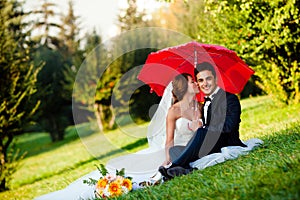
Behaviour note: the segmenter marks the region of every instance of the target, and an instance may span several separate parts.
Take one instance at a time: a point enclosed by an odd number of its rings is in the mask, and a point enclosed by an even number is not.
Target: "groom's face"
[[[196,76],[198,85],[201,91],[207,96],[208,96],[213,93],[217,86],[217,81],[215,77],[213,76],[212,72],[208,70],[203,70],[205,71],[200,71]]]

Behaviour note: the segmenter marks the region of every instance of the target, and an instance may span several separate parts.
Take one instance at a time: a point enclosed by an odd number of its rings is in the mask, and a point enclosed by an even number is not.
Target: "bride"
[[[133,175],[134,180],[137,182],[143,181],[148,176],[157,172],[158,167],[162,165],[166,166],[170,164],[171,160],[169,153],[169,148],[175,145],[185,146],[192,137],[195,132],[189,127],[201,126],[202,124],[199,120],[201,111],[199,105],[195,99],[195,94],[200,92],[197,85],[190,74],[183,73],[175,77],[171,84],[169,84],[165,91],[158,108],[148,127],[148,136],[147,134],[149,148],[138,152],[134,154],[118,157],[109,161],[106,166],[110,170],[114,171],[116,169],[125,168],[125,170],[128,174]]]
[[[197,85],[190,74],[180,74],[174,78],[174,79],[166,88],[157,110],[150,123],[148,129],[147,139],[148,139],[149,148],[140,151],[136,153],[118,157],[109,161],[106,166],[109,172],[114,173],[116,169],[119,170],[125,168],[126,175],[132,177],[133,182],[138,183],[153,179],[152,175],[157,174],[158,167],[162,165],[166,166],[170,164],[171,160],[168,149],[175,145],[181,145],[185,146],[195,132],[190,128],[203,125],[199,119],[201,119],[201,109],[195,98],[196,93],[199,93],[199,89]],[[36,198],[36,200],[75,199],[94,199],[94,188],[86,184],[83,184],[83,180],[90,178],[99,179],[99,171],[96,170],[78,179],[62,190],[56,191]],[[139,188],[138,184],[135,186]]]

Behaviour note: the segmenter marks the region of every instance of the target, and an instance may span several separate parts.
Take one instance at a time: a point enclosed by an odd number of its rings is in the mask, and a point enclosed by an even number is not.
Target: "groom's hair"
[[[195,70],[194,68],[194,73],[195,77],[199,72],[206,70],[211,71],[215,79],[216,77],[216,72],[213,66],[208,62],[203,62],[198,64],[197,63]]]

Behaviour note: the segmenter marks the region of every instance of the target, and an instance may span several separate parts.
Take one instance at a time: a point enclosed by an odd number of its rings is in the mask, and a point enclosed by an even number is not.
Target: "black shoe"
[[[169,170],[163,166],[160,166],[158,170],[165,178],[166,179],[168,179],[166,180],[173,178],[169,176],[167,172]]]
[[[168,177],[169,176],[173,178],[177,176],[180,176],[188,174],[192,172],[194,170],[192,169],[188,169],[178,166],[172,168],[167,170]]]
[[[172,179],[166,178],[164,175],[163,177],[163,182],[167,182],[168,181]]]

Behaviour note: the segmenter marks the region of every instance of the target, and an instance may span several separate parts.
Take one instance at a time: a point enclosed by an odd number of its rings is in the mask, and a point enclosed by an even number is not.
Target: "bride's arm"
[[[174,135],[176,119],[176,108],[172,107],[171,107],[168,112],[166,122],[166,138],[165,149],[166,159],[164,163],[162,164],[165,166],[171,163],[171,157],[170,159],[169,149],[174,146]]]

